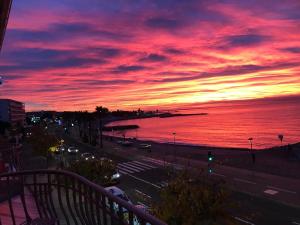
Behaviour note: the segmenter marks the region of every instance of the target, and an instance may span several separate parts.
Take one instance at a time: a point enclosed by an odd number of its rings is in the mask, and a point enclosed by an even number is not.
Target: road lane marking
[[[137,203],[140,205],[144,206],[147,210],[148,207],[149,209],[150,207],[143,203],[139,201]]]
[[[138,164],[134,162],[127,162],[129,163],[125,163],[125,165],[134,166],[132,167],[141,168],[147,170],[154,169],[152,168],[141,165]]]
[[[145,167],[153,168],[157,168],[158,167],[154,166],[144,163],[138,161],[134,161],[135,163]]]
[[[300,223],[293,221],[292,223],[296,225],[300,225]]]
[[[150,185],[159,189],[161,189],[161,187],[148,181],[142,179],[130,174],[126,175],[135,179],[143,182]]]
[[[221,174],[220,174],[213,172],[212,174],[217,176],[226,177],[225,175]]]
[[[120,171],[124,171],[128,173],[133,173],[136,172],[125,168],[120,168],[118,167],[119,172]]]
[[[132,168],[137,169],[142,171],[146,169],[145,168],[139,167],[138,166],[127,163],[122,163],[121,166],[129,167]]]
[[[280,191],[289,193],[294,194],[296,194],[296,192],[285,189],[280,188],[272,186],[268,186],[266,187],[270,188]]]
[[[238,217],[234,217],[235,219],[241,222],[251,225],[256,225],[254,223],[247,221]]]
[[[139,172],[144,170],[145,169],[140,170],[142,169],[138,169],[128,166],[119,164],[117,167],[120,169],[126,169],[130,171]]]
[[[272,195],[274,195],[278,193],[279,192],[274,190],[268,189],[264,191],[264,193]]]
[[[250,184],[254,184],[255,186],[256,183],[251,181],[237,178],[234,178],[234,180],[246,183]]]
[[[137,193],[147,197],[148,198],[152,199],[152,197],[137,189],[134,190],[137,192]]]

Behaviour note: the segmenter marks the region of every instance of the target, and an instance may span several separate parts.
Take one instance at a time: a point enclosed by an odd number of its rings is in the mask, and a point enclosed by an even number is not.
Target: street
[[[128,153],[126,158],[121,152],[121,147],[115,147],[111,149],[113,153],[103,152],[99,149],[77,141],[60,132],[59,135],[64,139],[67,146],[73,145],[79,148],[80,154],[84,152],[90,152],[96,155],[107,157],[115,161],[118,165],[118,170],[122,175],[120,183],[115,185],[125,191],[134,204],[142,204],[148,206],[160,200],[160,191],[168,182],[169,177],[168,172],[165,168],[166,164],[163,160],[156,159],[149,156],[133,156]],[[300,211],[299,207],[294,207],[277,201],[269,197],[274,195],[273,191],[274,187],[268,189],[271,194],[265,193],[260,195],[256,195],[250,192],[248,194],[249,186],[257,184],[246,179],[238,178],[233,178],[228,175],[221,174],[214,171],[210,176],[214,179],[221,179],[226,181],[230,187],[232,192],[230,198],[235,205],[234,210],[230,212],[236,220],[238,224],[261,225],[289,225],[295,225],[300,224]],[[295,197],[295,193],[291,191],[289,192],[276,189],[280,194]],[[68,154],[66,157],[69,158]]]

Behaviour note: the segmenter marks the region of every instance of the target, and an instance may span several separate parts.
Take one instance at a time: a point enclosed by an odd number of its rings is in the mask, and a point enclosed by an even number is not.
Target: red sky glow
[[[10,18],[0,59],[0,73],[4,80],[0,90],[1,98],[11,98],[25,102],[27,110],[93,110],[96,105],[102,105],[112,109],[126,109],[170,107],[214,101],[254,99],[270,97],[296,95],[300,95],[300,0],[279,1],[241,0],[220,1],[180,0],[156,0],[142,1],[120,0],[113,1],[85,0],[27,0],[13,2]]]

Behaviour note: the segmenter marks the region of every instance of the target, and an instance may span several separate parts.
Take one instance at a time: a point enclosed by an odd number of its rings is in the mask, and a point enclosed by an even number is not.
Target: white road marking
[[[141,170],[145,170],[146,169],[135,165],[133,165],[129,163],[122,163],[121,166],[132,168],[137,169],[143,171]]]
[[[238,217],[234,217],[235,219],[241,222],[251,225],[255,225],[255,224],[245,220]]]
[[[150,208],[150,207],[143,203],[139,201],[137,202],[139,206],[140,205],[141,205],[145,207],[146,208]]]
[[[128,173],[132,173],[137,172],[126,168],[122,168],[118,167],[119,172],[120,171],[124,171]]]
[[[294,221],[291,223],[298,225],[300,225],[300,223]]]
[[[161,187],[148,181],[142,179],[137,177],[130,174],[127,175],[135,179],[143,182],[150,185],[159,189],[161,189]]]
[[[134,164],[139,164],[139,165],[153,169],[153,168],[157,168],[158,167],[147,164],[137,161],[133,161],[136,163]]]
[[[145,170],[149,170],[155,168],[153,167],[149,168],[151,167],[147,167],[143,165],[137,164],[137,163],[133,161],[134,162],[129,162],[124,164],[127,165],[137,168],[141,168]]]
[[[237,178],[234,178],[234,180],[246,183],[250,184],[254,184],[255,186],[256,183],[251,181]]]
[[[278,193],[279,192],[274,190],[268,189],[264,191],[264,193],[272,195],[274,195]]]
[[[118,169],[118,172],[124,175],[128,174],[130,172],[126,172],[123,170]]]
[[[120,165],[116,166],[120,169],[126,169],[130,171],[139,172],[143,170],[142,168],[142,170],[134,168],[127,166],[118,164]]]
[[[220,174],[213,172],[212,174],[217,176],[226,177],[225,175],[221,174]]]
[[[163,160],[158,160],[153,158],[145,157],[141,158],[146,161],[151,162],[157,164],[161,166],[167,165],[170,163],[166,162],[162,161]]]
[[[268,186],[266,187],[270,188],[280,191],[289,193],[294,194],[296,194],[296,192],[285,189],[280,188],[272,186]]]
[[[147,197],[148,198],[152,198],[152,197],[139,190],[135,189],[136,192],[142,195]]]

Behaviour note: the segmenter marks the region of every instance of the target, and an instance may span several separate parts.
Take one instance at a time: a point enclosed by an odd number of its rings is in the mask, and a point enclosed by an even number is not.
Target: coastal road
[[[160,200],[159,194],[161,190],[168,182],[168,175],[164,167],[164,162],[161,160],[149,157],[139,157],[132,159],[122,156],[122,149],[115,149],[116,153],[112,154],[105,153],[107,157],[110,157],[118,163],[118,167],[122,175],[122,180],[118,186],[126,192],[135,204],[144,204],[149,206],[151,202],[156,202]],[[232,201],[236,203],[236,208],[231,213],[240,224],[259,225],[284,225],[295,225],[300,224],[300,208],[289,206],[285,204],[278,203],[268,196],[262,196],[243,193],[248,191],[239,189],[244,192],[237,191],[238,189],[234,188],[231,195]],[[99,150],[64,136],[67,144],[76,145],[83,152],[99,152]],[[247,188],[248,186],[255,185],[237,177],[234,182],[241,183],[239,187]],[[223,179],[227,177],[221,176],[214,171],[216,173],[211,175],[216,178]],[[276,191],[274,187],[272,186],[268,189]],[[277,189],[278,193],[284,191]],[[120,151],[120,156],[115,156]]]

